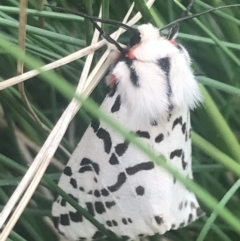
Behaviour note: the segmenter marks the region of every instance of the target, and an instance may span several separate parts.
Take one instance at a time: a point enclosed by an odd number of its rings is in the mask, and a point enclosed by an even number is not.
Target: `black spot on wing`
[[[109,162],[111,165],[115,165],[119,164],[119,163],[118,159],[114,153],[113,152],[110,158]]]
[[[150,134],[146,131],[140,131],[139,129],[136,133],[137,136],[148,139],[150,138]]]
[[[114,84],[111,88],[108,94],[109,97],[113,97],[115,94],[116,93],[118,84],[116,83],[114,83]]]
[[[102,189],[101,191],[101,195],[104,196],[108,196],[109,195],[109,191],[106,189]]]
[[[93,216],[95,215],[94,210],[93,204],[90,202],[86,202],[86,206],[89,213]]]
[[[171,225],[171,229],[174,229],[176,226],[177,225],[173,224]]]
[[[106,212],[105,208],[103,203],[99,201],[95,202],[95,209],[97,213],[101,214],[105,212]]]
[[[61,206],[65,207],[66,205],[66,201],[63,197],[61,201]]]
[[[169,112],[167,119],[167,121],[170,121],[172,116],[171,112],[170,114]]]
[[[137,195],[142,196],[144,195],[145,190],[143,186],[138,186],[136,189],[136,191]]]
[[[116,205],[115,201],[108,201],[106,202],[105,203],[106,207],[109,209],[115,205]]]
[[[181,160],[182,162],[182,166],[183,170],[185,170],[187,165],[187,162],[185,162],[185,154],[183,151]]]
[[[191,209],[196,209],[196,206],[194,202],[190,202],[190,205]]]
[[[99,231],[96,231],[92,238],[94,240],[99,239],[104,237],[104,234],[98,230]]]
[[[131,218],[128,218],[128,222],[131,223],[132,223],[132,222]]]
[[[59,217],[55,216],[52,216],[52,220],[55,228],[58,229],[59,221]]]
[[[91,123],[91,127],[92,127],[94,132],[96,133],[100,126],[100,122],[96,119],[93,119]]]
[[[130,218],[122,218],[122,223],[125,225],[131,224],[132,223],[132,219]]]
[[[169,80],[170,68],[171,67],[170,58],[166,57],[165,58],[161,58],[157,60],[157,63],[160,67],[165,73],[167,81],[167,86],[168,96],[170,96],[172,92]]]
[[[111,150],[112,144],[111,138],[109,133],[104,129],[103,128],[99,128],[99,131],[98,129],[96,136],[97,134],[98,138],[103,140],[104,144],[104,148],[105,152],[109,154]]]
[[[183,223],[180,223],[179,227],[184,227],[185,226],[185,222],[181,222]]]
[[[176,118],[174,121],[172,127],[172,131],[175,127],[175,126],[179,124],[182,125],[182,117],[178,117],[180,118]]]
[[[60,217],[60,224],[64,226],[69,226],[70,224],[69,218],[68,214],[61,214]]]
[[[83,158],[80,164],[81,166],[90,165],[92,164],[92,161],[91,160],[87,158]]]
[[[174,151],[170,153],[170,159],[173,159],[175,156],[180,157],[181,157],[182,153],[182,149],[176,149],[178,150],[174,150]]]
[[[159,226],[160,225],[163,224],[163,218],[159,216],[154,216],[155,220]]]
[[[183,207],[183,201],[179,203],[178,209],[181,211]]]
[[[157,60],[157,63],[160,67],[165,73],[168,77],[169,76],[170,66],[170,59],[167,57],[163,57],[165,58],[161,58]]]
[[[112,107],[111,108],[111,112],[113,113],[119,111],[121,104],[121,97],[119,94],[116,98],[114,103]]]
[[[176,177],[173,177],[173,183],[176,184]]]
[[[131,167],[126,168],[126,171],[128,175],[133,175],[140,171],[152,170],[154,167],[154,163],[150,161],[151,162],[146,162],[137,164]]]
[[[121,172],[122,173],[118,173],[120,174],[118,175],[116,183],[111,186],[108,187],[108,189],[110,192],[114,192],[120,189],[121,186],[125,183],[127,178],[125,173]]]
[[[64,168],[64,169],[63,173],[68,176],[71,176],[72,174],[72,172],[71,167],[67,166]]]
[[[192,222],[193,218],[193,216],[190,212],[188,219],[188,224]]]
[[[100,197],[101,195],[99,191],[97,190],[94,191],[94,196],[96,197]]]
[[[125,153],[127,149],[129,144],[126,142],[122,143],[121,143],[115,146],[115,150],[117,155],[120,156],[121,156]]]
[[[87,171],[93,171],[93,169],[98,176],[99,174],[100,169],[98,164],[94,162],[87,158],[83,158],[80,164],[80,166],[83,166],[79,169],[79,173],[83,173]]]
[[[126,219],[124,218],[123,217],[122,222],[125,226],[126,225],[128,224]]]
[[[114,226],[118,226],[118,223],[114,220],[112,220],[112,222]]]
[[[171,112],[174,108],[174,106],[170,103],[169,102],[168,111]]]
[[[161,132],[155,139],[156,144],[157,143],[160,143],[164,138],[164,136]]]
[[[187,143],[188,139],[188,132],[186,130],[185,135],[185,140]]]
[[[130,71],[130,76],[131,84],[132,82],[133,86],[137,87],[141,86],[139,84],[139,76],[137,74],[135,69],[133,65],[133,61],[130,59],[126,58],[124,62],[125,62],[128,67]]]
[[[93,171],[92,166],[84,166],[79,169],[79,173],[84,173],[89,171]]]
[[[185,134],[186,130],[186,124],[185,122],[182,126],[182,133]]]
[[[155,120],[151,120],[150,122],[151,126],[157,126],[158,124],[159,123]]]
[[[83,218],[80,212],[78,211],[74,212],[70,211],[69,214],[69,218],[70,216],[71,221],[76,222],[82,222],[83,220]]]
[[[70,184],[71,184],[73,188],[77,188],[77,184],[76,179],[72,178],[70,180]]]
[[[196,213],[197,217],[201,217],[205,215],[205,212],[199,207],[196,209]]]
[[[106,223],[109,227],[112,227],[112,223],[109,219]]]

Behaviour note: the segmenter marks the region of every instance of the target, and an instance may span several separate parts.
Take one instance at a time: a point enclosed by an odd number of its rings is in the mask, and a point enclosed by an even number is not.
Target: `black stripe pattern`
[[[172,92],[169,79],[171,65],[170,60],[170,58],[167,57],[161,58],[157,60],[158,67],[159,65],[161,69],[165,72],[167,83],[167,90],[168,96],[170,96]]]
[[[139,87],[140,87],[139,81],[139,77],[136,72],[135,68],[133,64],[133,60],[127,58],[125,59],[124,60],[124,61],[128,67],[130,71],[130,77],[131,83],[134,85],[132,86]]]
[[[116,98],[114,103],[112,107],[111,108],[111,112],[114,113],[118,111],[119,111],[121,104],[121,97],[119,94]]]
[[[108,187],[108,189],[110,192],[114,192],[120,189],[122,185],[126,182],[127,178],[125,173],[124,172],[120,172],[122,173],[118,173],[120,174],[118,175],[116,183],[111,186]]]
[[[111,137],[109,133],[110,132],[108,132],[104,129],[103,128],[99,128],[97,132],[97,134],[96,134],[99,139],[103,140],[104,146],[104,148],[105,152],[109,154],[111,150],[112,144]]]
[[[83,158],[80,164],[81,168],[80,166],[79,173],[83,173],[89,171],[94,171],[98,176],[99,174],[100,169],[98,164],[87,158]]]
[[[141,171],[145,171],[154,169],[154,163],[150,161],[151,162],[146,162],[137,164],[131,167],[126,168],[126,171],[128,175],[133,175]]]

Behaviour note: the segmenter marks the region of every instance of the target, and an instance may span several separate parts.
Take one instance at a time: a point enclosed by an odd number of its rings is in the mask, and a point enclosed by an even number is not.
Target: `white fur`
[[[119,62],[113,70],[113,74],[117,77],[118,81],[118,86],[119,92],[122,97],[122,102],[128,105],[129,114],[131,117],[130,121],[136,123],[145,125],[155,120],[158,121],[163,119],[167,117],[168,109],[169,102],[167,96],[167,85],[165,81],[161,81],[164,77],[164,73],[159,67],[154,64],[149,63],[135,62],[134,66],[136,70],[139,74],[139,87],[133,86],[130,82],[130,75],[129,70],[124,62]],[[153,73],[155,74],[148,74]]]
[[[181,106],[187,109],[193,109],[201,102],[202,98],[199,88],[190,67],[190,58],[186,50],[182,46],[182,52],[168,40],[160,36],[158,29],[149,24],[145,24],[138,27],[142,41],[131,49],[132,52],[136,58],[134,61],[134,66],[137,72],[139,72],[139,89],[130,84],[130,73],[127,66],[124,62],[119,62],[113,70],[113,73],[116,77],[121,95],[124,96],[123,100],[128,103],[132,115],[133,121],[141,120],[145,123],[152,119],[159,120],[166,119],[168,114],[168,106],[172,105]],[[167,86],[165,74],[156,64],[157,59],[169,57],[171,63],[170,76],[170,84],[172,91],[171,98],[169,99],[166,91]]]

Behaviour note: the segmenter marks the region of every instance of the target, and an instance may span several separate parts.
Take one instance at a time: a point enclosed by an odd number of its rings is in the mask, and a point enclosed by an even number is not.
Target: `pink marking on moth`
[[[170,41],[175,47],[177,44],[178,43],[174,40],[170,40]]]
[[[126,57],[128,57],[128,58],[133,60],[136,59],[134,53],[134,48],[132,48],[126,53]]]
[[[115,82],[116,84],[116,79],[117,79],[115,75],[113,74],[111,74],[108,80],[108,84],[110,87],[114,86]]]

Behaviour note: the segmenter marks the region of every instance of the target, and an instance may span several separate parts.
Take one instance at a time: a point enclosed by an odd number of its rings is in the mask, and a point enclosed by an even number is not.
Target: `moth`
[[[159,166],[115,132],[100,120],[93,119],[65,168],[59,182],[59,186],[108,229],[121,238],[132,240],[137,240],[142,237],[157,234],[163,234],[169,230],[186,226],[203,215],[202,211],[194,194],[190,191],[163,168]],[[175,40],[176,34],[175,30],[170,31],[167,37],[161,35],[158,28],[149,23],[140,25],[130,40],[130,46],[117,54],[106,83],[110,86],[110,91],[103,102],[101,108],[135,134],[151,148],[162,156],[182,174],[192,179],[190,110],[194,108],[203,100],[197,83],[191,70],[191,61],[187,50]],[[95,240],[105,237],[100,231],[63,199],[59,196],[53,204],[52,213],[54,224],[61,234],[72,240]]]

